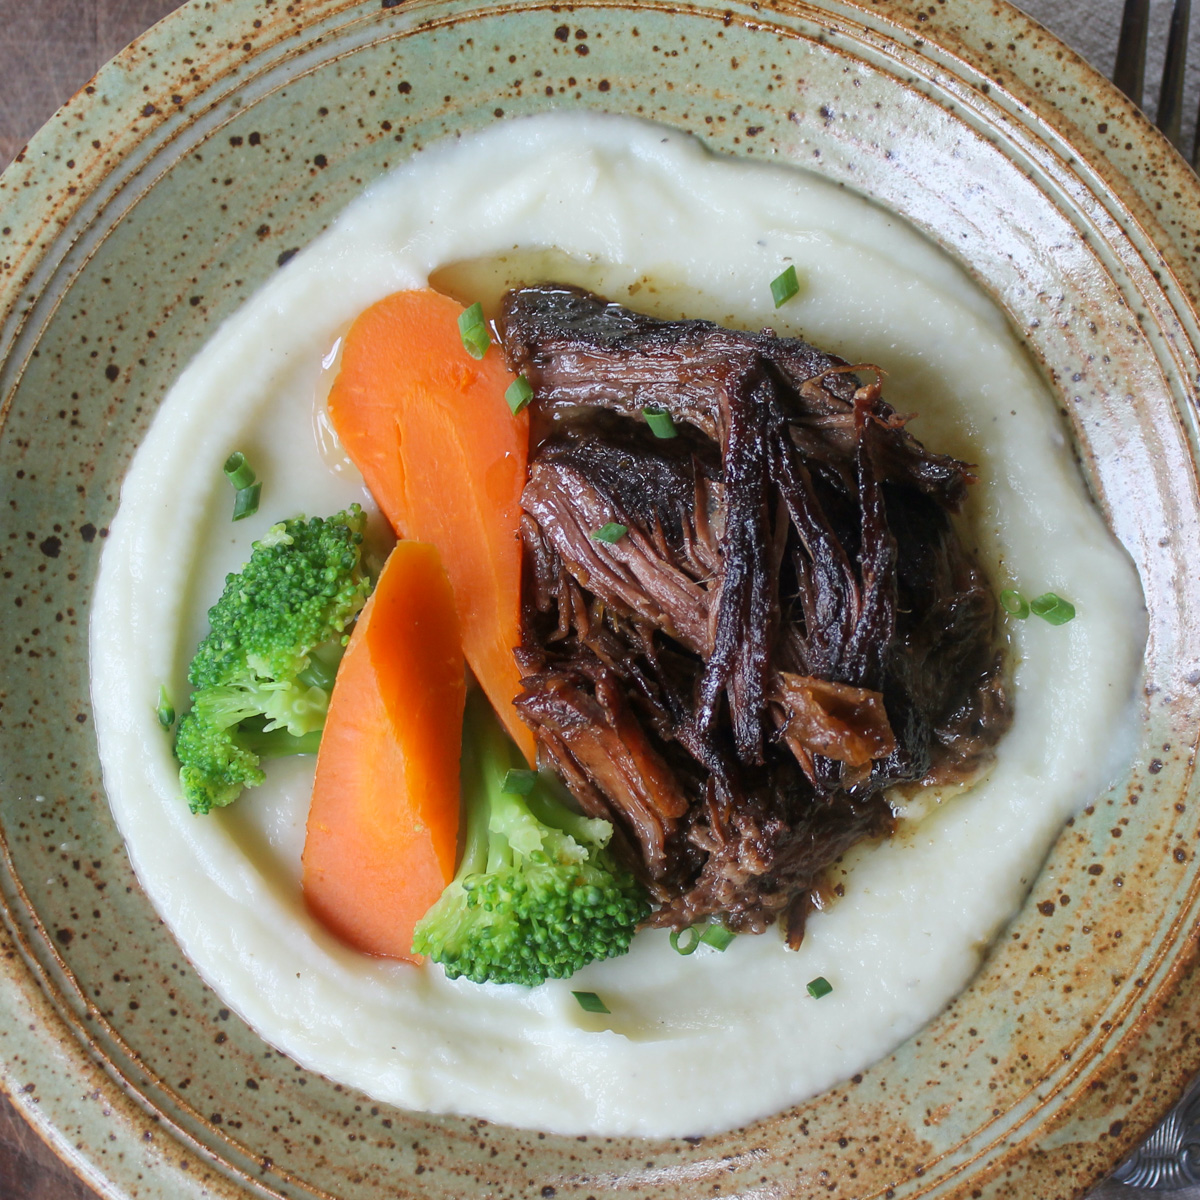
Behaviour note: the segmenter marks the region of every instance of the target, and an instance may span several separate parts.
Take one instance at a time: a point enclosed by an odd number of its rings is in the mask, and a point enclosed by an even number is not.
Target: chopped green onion
[[[256,482],[249,486],[239,489],[236,494],[232,520],[237,521],[253,515],[257,512],[259,505],[262,483]]]
[[[479,325],[462,334],[462,340],[464,347],[470,356],[476,359],[482,359],[486,353],[491,344],[490,336],[485,326]]]
[[[700,941],[713,948],[723,952],[737,936],[720,923],[711,923],[700,937]]]
[[[526,377],[522,373],[506,388],[505,399],[514,416],[523,410],[529,403],[533,397],[533,390]]]
[[[501,793],[515,795],[528,795],[533,789],[536,779],[535,771],[523,769],[511,769],[506,772],[501,785]]]
[[[669,439],[677,436],[677,431],[670,413],[660,409],[644,407],[642,412],[647,424],[656,437],[662,439]]]
[[[243,453],[235,450],[227,459],[224,465],[223,471],[232,486],[237,490],[245,489],[252,485],[256,479],[255,473],[248,463]]]
[[[242,452],[236,450],[227,459],[223,468],[224,473],[236,492],[232,520],[236,521],[252,515],[258,510],[261,491],[261,482],[256,482],[256,476]]]
[[[694,925],[681,930],[671,930],[669,937],[670,946],[678,953],[685,956],[692,954],[697,948],[701,940],[700,930]],[[689,936],[685,944],[680,941],[682,936]]]
[[[609,522],[592,533],[591,537],[595,540],[609,544],[616,543],[626,536],[628,529],[626,525],[614,522]]]
[[[491,344],[491,339],[483,315],[481,304],[477,302],[465,310],[458,318],[458,327],[464,348],[474,359],[482,359]]]
[[[815,999],[819,999],[831,993],[833,989],[832,985],[823,976],[818,976],[807,984],[807,990],[809,995]]]
[[[1072,603],[1051,592],[1047,592],[1030,602],[1030,610],[1036,615],[1053,625],[1062,625],[1072,620],[1076,615],[1076,610]]]
[[[772,281],[770,287],[776,310],[800,291],[799,284],[794,265],[790,265]]]
[[[1030,613],[1030,605],[1020,592],[1012,589],[1005,589],[1000,593],[999,598],[1000,603],[1007,613],[1019,619],[1026,619]]]
[[[165,685],[161,685],[156,713],[159,723],[165,729],[170,729],[174,724],[176,715],[175,710],[168,696]]]
[[[611,1012],[595,992],[588,992],[572,991],[572,993],[581,1008],[586,1012],[604,1014]]]
[[[484,324],[484,318],[481,303],[475,302],[463,311],[456,320],[461,334],[476,326]]]

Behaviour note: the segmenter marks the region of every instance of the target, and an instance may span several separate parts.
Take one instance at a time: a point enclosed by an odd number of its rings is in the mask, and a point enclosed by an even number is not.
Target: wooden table
[[[28,139],[105,62],[155,22],[176,8],[182,0],[0,0],[0,169],[7,165]],[[0,1200],[100,1200],[92,1190],[77,1180],[27,1125],[11,1104],[0,1094]],[[1052,0],[1026,0],[1025,7],[1072,40],[1070,8],[1066,24],[1058,27],[1051,18],[1055,11]],[[1089,1200],[1128,1200],[1152,1194],[1106,1183]],[[1200,1200],[1200,1190],[1172,1194],[1178,1200]],[[1108,71],[1112,62],[1096,60],[1097,68]]]

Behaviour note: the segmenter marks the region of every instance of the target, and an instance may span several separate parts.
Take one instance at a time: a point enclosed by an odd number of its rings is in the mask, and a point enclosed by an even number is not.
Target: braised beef
[[[830,865],[859,839],[887,835],[893,819],[883,791],[896,784],[963,780],[983,766],[1009,720],[992,589],[953,522],[973,478],[965,463],[925,450],[885,400],[875,368],[856,368],[799,340],[731,330],[703,321],[657,321],[570,286],[548,285],[508,293],[499,325],[506,360],[532,384],[535,443],[523,502],[526,557],[522,716],[584,811],[614,821],[619,846],[659,901],[650,923],[680,927],[717,913],[735,930],[761,931],[782,915],[790,943],[798,944],[815,891]],[[657,439],[644,421],[647,407],[671,414],[678,437]],[[609,522],[628,528],[613,544],[591,536]]]
[[[701,468],[689,445],[654,439],[644,425],[624,432],[612,422],[604,433],[593,425],[583,430],[568,429],[534,457],[523,503],[575,580],[587,579],[587,589],[617,611],[637,616],[675,638],[704,659],[712,653],[712,634],[708,583],[720,573],[719,527],[723,507],[718,465]],[[598,542],[590,535],[610,520],[627,525],[629,533],[613,546]]]

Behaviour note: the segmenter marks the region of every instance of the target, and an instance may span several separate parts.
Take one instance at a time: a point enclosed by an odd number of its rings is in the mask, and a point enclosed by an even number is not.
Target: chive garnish
[[[232,486],[239,491],[252,485],[256,479],[255,473],[248,463],[243,453],[235,450],[227,459],[224,465],[223,471]]]
[[[1019,619],[1026,619],[1030,613],[1030,604],[1019,591],[1012,589],[1006,589],[1000,592],[999,599],[1000,603],[1007,613]]]
[[[664,410],[653,408],[643,407],[642,412],[647,424],[656,437],[662,439],[669,439],[677,436],[677,431],[670,413]]]
[[[165,729],[170,729],[174,724],[176,715],[175,710],[169,698],[165,685],[160,685],[160,692],[156,712],[159,723]]]
[[[809,995],[815,999],[819,999],[831,993],[833,989],[832,985],[823,976],[818,976],[807,984],[807,990]]]
[[[770,287],[776,310],[799,292],[799,283],[794,265],[790,265],[772,281]]]
[[[604,1014],[611,1012],[597,994],[593,992],[572,991],[572,993],[581,1008],[586,1012]]]
[[[713,948],[723,952],[737,936],[720,923],[711,923],[701,935],[699,940]]]
[[[506,388],[505,399],[511,411],[515,415],[527,406],[533,397],[533,390],[526,377],[522,373]]]
[[[262,485],[261,482],[255,482],[249,486],[239,489],[236,494],[232,520],[237,521],[255,514],[258,510]]]
[[[1073,604],[1052,592],[1047,592],[1030,602],[1030,610],[1036,615],[1053,625],[1062,625],[1072,620],[1077,615]]]
[[[682,930],[671,930],[669,937],[670,946],[678,953],[684,956],[692,954],[697,948],[701,940],[700,930],[695,926],[689,926]],[[685,936],[689,937],[685,943],[680,939]]]
[[[536,779],[535,771],[523,769],[511,769],[506,772],[500,789],[503,794],[518,795],[528,795],[533,789]]]
[[[468,354],[475,359],[482,359],[491,343],[491,339],[484,319],[481,303],[475,302],[458,317],[458,326],[462,343]]]
[[[462,334],[462,340],[464,347],[470,356],[476,359],[482,359],[491,344],[490,336],[485,326],[481,325],[472,328]]]
[[[626,536],[628,529],[626,525],[615,522],[609,522],[600,528],[592,532],[591,537],[595,540],[609,544],[616,543]]]
[[[236,451],[229,455],[222,470],[236,491],[232,520],[237,521],[254,514],[258,510],[261,491],[261,482],[256,482],[256,476],[242,452]]]

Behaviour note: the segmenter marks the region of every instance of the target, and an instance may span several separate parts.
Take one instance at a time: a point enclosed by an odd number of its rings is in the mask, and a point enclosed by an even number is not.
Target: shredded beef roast
[[[535,438],[523,503],[526,563],[520,713],[537,736],[541,758],[555,768],[586,813],[614,822],[617,846],[659,903],[650,923],[680,928],[717,913],[735,930],[761,931],[782,917],[790,944],[798,945],[823,874],[855,841],[889,834],[893,821],[883,790],[900,782],[965,780],[986,761],[1009,720],[996,637],[996,606],[984,572],[959,539],[953,521],[973,477],[965,463],[925,450],[882,396],[879,381],[863,384],[848,364],[795,339],[732,331],[705,321],[658,321],[564,284],[510,291],[499,322],[506,361],[532,384]],[[671,414],[678,436],[657,438],[645,422],[647,407]],[[609,522],[628,527],[613,544],[591,536]]]

